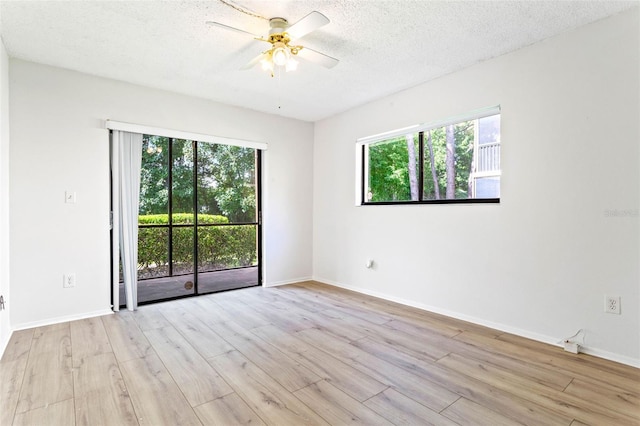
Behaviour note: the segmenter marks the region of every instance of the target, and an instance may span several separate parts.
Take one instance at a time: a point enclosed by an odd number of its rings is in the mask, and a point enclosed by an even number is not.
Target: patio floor
[[[198,278],[198,290],[199,294],[204,294],[259,285],[258,276],[258,266],[243,268],[221,271],[199,273]],[[194,278],[193,274],[179,276],[148,279],[138,281],[138,302],[141,303],[195,294],[195,288],[186,289],[184,284],[189,281],[193,282]],[[124,292],[124,284],[120,282],[120,303],[124,304],[125,299]]]

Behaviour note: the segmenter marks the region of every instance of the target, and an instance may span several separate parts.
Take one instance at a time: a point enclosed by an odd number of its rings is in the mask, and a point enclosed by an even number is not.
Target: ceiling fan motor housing
[[[287,54],[297,55],[302,48],[302,46],[289,46],[290,38],[286,31],[288,27],[288,21],[284,18],[276,17],[270,19],[270,27],[268,42],[272,43],[272,52],[275,52],[275,50],[283,47],[286,48]]]
[[[271,35],[273,34],[284,33],[286,29],[288,26],[288,22],[285,18],[275,17],[269,20],[270,25],[270,29],[269,34]]]

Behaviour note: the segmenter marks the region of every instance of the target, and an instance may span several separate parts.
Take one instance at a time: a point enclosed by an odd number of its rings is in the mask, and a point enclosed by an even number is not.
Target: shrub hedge
[[[138,215],[138,223],[141,225],[153,224],[154,225],[166,225],[169,223],[168,214],[151,214],[147,215]],[[227,217],[220,215],[198,214],[198,223],[203,224],[225,224],[230,222]],[[193,213],[173,213],[172,218],[174,224],[193,224],[194,220],[194,217]]]
[[[256,225],[228,225],[226,226],[198,226],[198,271],[207,271],[254,265],[256,258]],[[138,272],[139,278],[145,278],[168,275],[168,240],[169,236],[168,227],[139,227],[138,248]],[[193,271],[193,227],[173,227],[173,263],[174,273],[187,273]],[[168,225],[168,214],[155,214],[153,215],[139,215],[139,225]],[[229,224],[228,218],[218,215],[206,215],[198,214],[198,224]],[[193,224],[193,214],[188,213],[173,214],[173,224]]]

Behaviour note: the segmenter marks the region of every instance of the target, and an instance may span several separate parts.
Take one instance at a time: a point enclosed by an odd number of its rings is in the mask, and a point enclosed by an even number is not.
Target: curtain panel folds
[[[113,216],[113,240],[118,242],[119,248],[114,243],[114,275],[114,310],[118,310],[119,304],[119,270],[117,261],[119,256],[122,266],[126,304],[127,309],[132,311],[137,309],[138,220],[141,164],[142,154],[142,134],[123,131],[113,130],[112,134],[111,155],[113,184],[112,188]]]

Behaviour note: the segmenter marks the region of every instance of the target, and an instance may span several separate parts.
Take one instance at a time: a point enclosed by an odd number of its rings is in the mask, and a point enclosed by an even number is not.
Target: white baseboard
[[[94,317],[113,314],[113,312],[110,308],[105,310],[102,310],[73,315],[59,317],[38,321],[31,322],[27,323],[18,324],[11,329],[14,331],[56,324],[65,322],[72,321]]]
[[[580,345],[580,352],[589,355],[613,361],[623,364],[638,368],[640,368],[640,360],[613,353],[599,349],[595,348],[591,348]]]
[[[13,330],[10,329],[6,338],[3,342],[0,342],[0,360],[4,354],[5,351],[12,336]]]
[[[562,347],[562,337],[556,337],[548,336],[500,323],[498,323],[432,306],[400,298],[376,291],[350,286],[320,277],[314,277],[313,280],[318,282],[337,287],[389,301],[454,318],[519,336],[555,346]],[[640,360],[598,349],[586,347],[581,345],[579,350],[583,353],[616,362],[638,368],[640,368]]]
[[[274,287],[291,284],[294,284],[302,282],[314,280],[313,279],[312,277],[300,277],[302,278],[297,278],[288,280],[273,282],[267,282],[263,284],[263,287]]]

